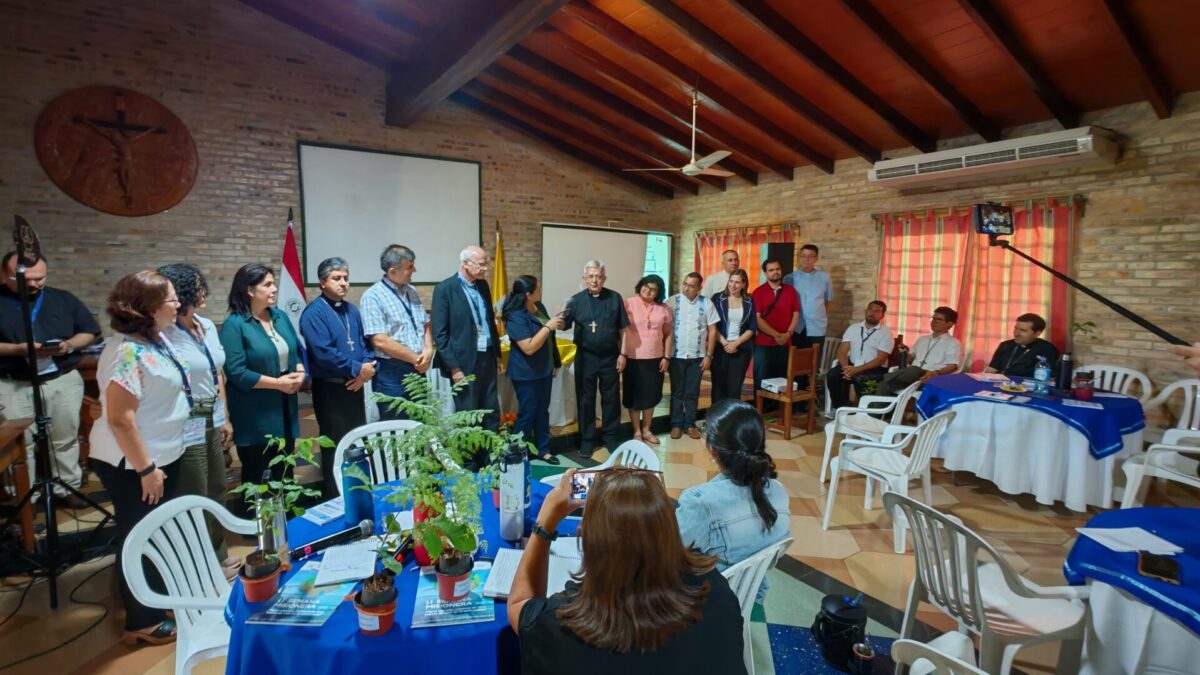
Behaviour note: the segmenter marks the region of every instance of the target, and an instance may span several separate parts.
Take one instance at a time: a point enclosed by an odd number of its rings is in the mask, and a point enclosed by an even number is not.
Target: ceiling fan
[[[687,176],[704,176],[733,177],[733,173],[725,170],[713,167],[713,165],[732,154],[729,150],[717,150],[697,160],[695,149],[696,145],[696,121],[698,102],[698,93],[694,90],[692,100],[691,146],[690,160],[684,167],[623,169],[624,171],[631,172],[668,171],[680,172]]]

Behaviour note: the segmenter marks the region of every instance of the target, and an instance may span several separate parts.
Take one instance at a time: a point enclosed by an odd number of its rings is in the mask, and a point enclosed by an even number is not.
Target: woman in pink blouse
[[[669,354],[673,353],[673,320],[670,310],[664,303],[664,283],[658,275],[648,275],[640,280],[635,287],[636,295],[625,299],[625,306],[629,321],[622,338],[622,353],[626,358],[623,383],[623,399],[629,412],[634,438],[657,445],[659,441],[651,432],[653,409],[661,401],[665,373],[669,365]]]

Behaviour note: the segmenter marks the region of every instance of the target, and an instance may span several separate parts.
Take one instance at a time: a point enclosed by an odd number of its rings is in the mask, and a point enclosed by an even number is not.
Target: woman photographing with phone
[[[738,601],[724,578],[715,568],[715,559],[688,551],[681,541],[670,498],[655,472],[617,467],[595,473],[579,531],[583,552],[583,565],[578,583],[569,583],[565,592],[546,598],[549,547],[560,521],[582,504],[570,498],[575,469],[568,470],[543,503],[534,530],[518,568],[508,599],[508,620],[521,639],[522,672],[529,675],[569,672],[578,675],[621,673],[627,675],[679,672],[745,673],[742,644],[742,621]]]
[[[278,292],[272,268],[251,262],[235,273],[228,301],[229,315],[219,331],[221,344],[226,354],[225,370],[229,416],[234,429],[234,439],[242,465],[241,482],[261,483],[271,457],[267,456],[266,436],[285,438],[288,451],[299,432],[297,392],[306,380],[298,338],[287,315],[275,307]],[[279,463],[272,470],[272,476],[277,478],[283,467]]]

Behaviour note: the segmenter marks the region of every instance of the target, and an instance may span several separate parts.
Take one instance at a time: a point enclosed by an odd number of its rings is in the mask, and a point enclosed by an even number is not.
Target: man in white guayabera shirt
[[[875,391],[879,395],[892,395],[916,381],[925,382],[938,375],[955,373],[961,365],[962,348],[960,341],[948,333],[957,322],[957,312],[949,307],[941,306],[933,311],[930,322],[931,334],[919,338],[915,343],[910,364],[885,375]]]
[[[702,373],[710,368],[713,356],[713,350],[717,345],[717,324],[721,319],[711,299],[701,295],[702,277],[699,273],[691,272],[682,280],[682,292],[669,300],[668,305],[673,315],[675,338],[669,369],[671,384],[671,437],[678,440],[684,432],[694,439],[699,439],[701,435],[695,427],[695,423]]]

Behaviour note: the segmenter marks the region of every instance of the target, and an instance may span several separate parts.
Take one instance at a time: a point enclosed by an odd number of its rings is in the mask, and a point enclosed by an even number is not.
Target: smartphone
[[[1144,551],[1138,551],[1138,573],[1143,576],[1176,585],[1181,585],[1180,568],[1178,562],[1171,557],[1154,554]]]
[[[586,501],[591,486],[596,476],[597,472],[593,471],[579,471],[572,476],[571,497],[573,501]]]

